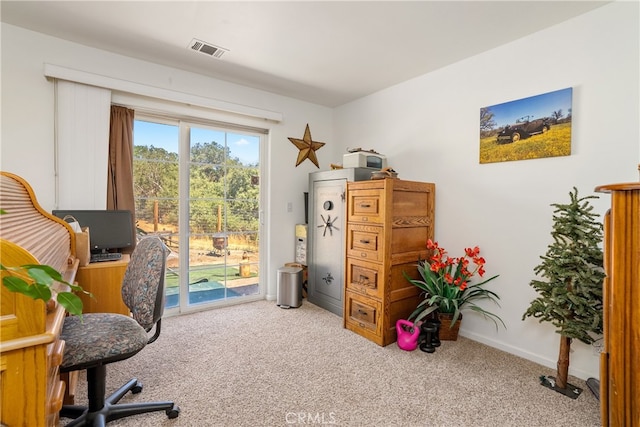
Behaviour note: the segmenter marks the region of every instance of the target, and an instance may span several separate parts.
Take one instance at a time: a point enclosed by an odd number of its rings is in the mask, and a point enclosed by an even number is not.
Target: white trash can
[[[298,308],[302,303],[302,297],[303,269],[299,267],[280,267],[277,272],[277,306],[284,308]]]

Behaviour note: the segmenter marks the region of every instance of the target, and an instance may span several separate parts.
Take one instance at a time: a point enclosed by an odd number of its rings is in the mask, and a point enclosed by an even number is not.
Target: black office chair
[[[60,368],[62,373],[87,369],[88,406],[64,405],[60,413],[61,417],[75,419],[67,426],[77,426],[84,425],[103,426],[110,421],[129,416],[148,412],[164,410],[169,418],[176,418],[181,410],[172,402],[167,401],[148,403],[118,403],[128,392],[137,393],[142,392],[142,384],[134,378],[110,396],[106,398],[106,365],[132,357],[159,337],[161,328],[161,319],[164,308],[164,281],[166,254],[164,245],[158,237],[146,237],[139,242],[133,252],[123,280],[122,291],[123,300],[132,313],[132,317],[110,313],[86,313],[80,318],[76,316],[66,317],[60,338],[66,342],[63,361]],[[155,333],[149,339],[148,334],[155,326]]]

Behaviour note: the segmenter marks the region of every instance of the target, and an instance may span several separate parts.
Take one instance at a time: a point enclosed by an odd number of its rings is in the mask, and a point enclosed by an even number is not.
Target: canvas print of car
[[[559,90],[504,103],[481,108],[480,113],[480,163],[486,163],[571,155],[572,87]]]
[[[498,143],[504,143],[517,142],[518,140],[527,138],[533,135],[544,133],[550,129],[551,125],[551,120],[549,117],[534,119],[530,119],[531,116],[524,116],[524,117],[517,119],[515,123],[510,125],[506,125],[498,135],[497,138]]]

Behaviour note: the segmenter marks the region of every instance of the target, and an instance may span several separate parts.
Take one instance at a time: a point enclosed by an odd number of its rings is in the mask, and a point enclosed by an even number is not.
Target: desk
[[[76,277],[77,283],[85,290],[92,293],[94,298],[84,294],[80,295],[83,305],[83,312],[88,313],[105,312],[129,315],[129,310],[122,300],[121,293],[121,287],[125,272],[130,259],[129,254],[122,254],[122,260],[92,263],[83,267],[79,267]]]
[[[42,302],[9,290],[6,286],[0,285],[0,425],[15,427],[27,426],[54,427],[58,425],[58,412],[61,408],[65,385],[60,379],[59,367],[63,360],[65,343],[60,337],[66,311],[61,305]],[[74,283],[79,263],[76,257],[74,233],[68,224],[45,211],[39,204],[31,186],[19,176],[0,171],[0,206],[6,211],[0,217],[0,263],[6,267],[15,267],[30,264],[48,265],[60,272],[67,282]]]
[[[58,426],[58,413],[63,403],[65,388],[59,373],[59,367],[63,359],[65,342],[59,338],[66,312],[61,305],[53,303],[48,304],[8,290],[5,286],[0,286],[2,308],[0,314],[0,425],[14,427],[24,426],[53,427]],[[6,266],[17,266],[29,264],[37,264],[38,260],[27,250],[11,242],[0,239],[0,253],[2,257],[2,264]],[[59,269],[67,281],[73,282],[78,264],[77,259],[67,270]],[[4,277],[4,271],[0,276]]]

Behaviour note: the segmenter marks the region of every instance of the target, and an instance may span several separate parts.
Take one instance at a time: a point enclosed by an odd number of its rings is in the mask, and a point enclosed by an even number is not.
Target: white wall
[[[638,4],[634,2],[609,5],[555,27],[380,92],[336,109],[334,135],[339,144],[347,145],[354,140],[367,141],[365,145],[387,155],[391,166],[405,179],[436,182],[436,239],[454,256],[461,256],[464,247],[479,245],[487,262],[487,273],[501,275],[489,287],[501,296],[501,308],[487,306],[501,316],[508,328],[496,331],[493,324],[472,313],[465,314],[460,334],[555,368],[560,340],[551,324],[521,318],[529,304],[537,295],[529,285],[534,276],[533,270],[551,242],[552,203],[567,203],[569,191],[576,185],[581,196],[592,195],[596,185],[638,180],[639,142],[639,36]],[[479,108],[573,86],[572,156],[479,165]],[[574,340],[570,372],[581,377],[598,376],[598,358],[593,348]],[[602,215],[610,203],[609,195],[602,195],[593,204]]]
[[[295,224],[304,222],[304,193],[308,186],[308,173],[319,169],[308,160],[295,167],[298,150],[287,138],[292,137],[301,138],[308,122],[314,140],[328,143],[316,153],[323,168],[336,161],[333,152],[341,153],[332,140],[332,109],[228,83],[203,76],[118,55],[69,42],[1,23],[1,76],[2,92],[0,169],[18,174],[32,185],[41,205],[47,210],[56,209],[54,163],[54,83],[44,78],[43,67],[47,63],[146,85],[282,113],[284,118],[280,124],[264,123],[270,130],[270,138],[268,146],[269,176],[262,189],[268,193],[266,226],[269,234],[269,246],[266,254],[269,270],[264,276],[268,281],[268,297],[275,297],[276,268],[294,260]],[[293,212],[287,212],[287,202],[292,202]]]

